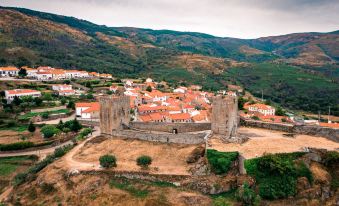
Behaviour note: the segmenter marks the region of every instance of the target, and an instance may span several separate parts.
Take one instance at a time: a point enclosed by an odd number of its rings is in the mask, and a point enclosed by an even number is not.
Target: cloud
[[[104,24],[110,26],[125,26],[158,29],[169,29],[183,31],[191,31],[202,32],[220,36],[225,36],[243,38],[255,38],[264,36],[285,34],[289,33],[314,31],[315,32],[324,32],[337,30],[339,23],[339,0],[245,0],[145,0],[60,0],[56,1],[34,0],[2,0],[1,5],[21,7],[75,17],[88,20],[98,24]]]

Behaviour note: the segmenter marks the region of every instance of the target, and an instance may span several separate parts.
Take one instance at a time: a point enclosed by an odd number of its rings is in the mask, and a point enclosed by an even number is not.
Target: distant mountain
[[[224,88],[228,83],[240,83],[256,95],[257,89],[264,89],[267,98],[281,103],[285,106],[298,108],[311,111],[326,110],[326,105],[331,104],[333,108],[338,107],[339,91],[338,83],[339,73],[339,31],[327,33],[301,33],[247,40],[234,38],[223,38],[201,33],[172,31],[168,30],[155,30],[124,27],[108,27],[94,24],[90,22],[74,18],[20,8],[10,8],[0,7],[0,65],[32,66],[47,65],[69,69],[74,68],[111,73],[118,77],[150,76],[158,80],[165,80],[173,84],[188,84],[192,83],[204,85],[204,89],[215,90]],[[289,93],[280,93],[273,89],[282,75],[289,75],[290,80],[277,87],[282,88],[288,88]],[[291,95],[293,100],[301,99],[290,104],[282,101],[284,95]],[[277,67],[286,68],[287,74],[282,73]],[[279,71],[278,79],[272,77]],[[265,73],[258,75],[263,68],[265,68]],[[271,76],[263,79],[262,74]],[[299,88],[311,89],[311,91],[305,91]],[[320,94],[326,94],[323,98]]]

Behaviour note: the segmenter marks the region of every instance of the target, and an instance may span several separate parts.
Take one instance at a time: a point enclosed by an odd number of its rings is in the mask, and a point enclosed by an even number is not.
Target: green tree
[[[86,95],[87,100],[88,99],[94,99],[94,98],[93,94],[89,93]]]
[[[17,96],[15,96],[13,100],[13,104],[17,106],[19,106],[23,101]]]
[[[27,76],[27,72],[26,69],[21,68],[18,73],[19,77],[26,77]]]
[[[52,100],[52,94],[50,93],[44,93],[43,96],[43,100],[50,101]]]
[[[75,109],[75,105],[74,101],[69,101],[67,105],[67,108],[71,109]]]
[[[32,122],[30,122],[28,126],[28,131],[32,133],[34,133],[36,129],[36,128]]]
[[[64,98],[63,98],[60,100],[62,105],[65,105],[67,102],[68,101]]]
[[[35,99],[33,100],[36,106],[41,106],[43,102],[42,98],[38,97],[35,97],[37,98],[33,98]]]
[[[152,87],[151,86],[147,86],[146,91],[151,92],[152,92]]]
[[[143,168],[148,168],[148,167],[152,162],[152,158],[149,156],[144,155],[139,157],[138,157],[136,161],[138,163],[136,164]]]
[[[44,138],[48,138],[52,137],[56,134],[60,133],[60,130],[55,127],[56,126],[50,125],[46,125],[42,127],[40,131],[43,135]]]
[[[71,124],[70,127],[71,131],[78,132],[82,127],[82,126],[77,119],[74,119]]]
[[[49,117],[49,113],[47,112],[45,112],[41,114],[41,117],[44,119],[48,119]]]
[[[275,114],[279,116],[285,116],[286,114],[284,110],[280,107],[277,107]]]
[[[62,130],[64,128],[64,124],[61,118],[60,120],[56,127],[57,128],[60,130]]]
[[[112,95],[113,93],[113,92],[109,90],[105,93],[108,95]]]
[[[115,166],[117,166],[116,161],[117,161],[115,156],[113,155],[106,154],[108,155],[104,155],[99,158],[100,165],[105,168],[117,167]]]

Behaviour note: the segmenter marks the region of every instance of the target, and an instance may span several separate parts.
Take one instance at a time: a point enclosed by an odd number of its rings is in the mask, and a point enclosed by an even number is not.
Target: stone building
[[[213,98],[212,109],[211,125],[211,129],[214,134],[221,135],[223,140],[228,140],[237,136],[238,116],[238,104],[237,97],[229,96],[217,96]]]
[[[128,96],[105,96],[107,97],[102,97],[99,99],[100,105],[100,124],[101,134],[112,135],[114,130],[119,130],[123,128],[123,125],[129,125],[130,119],[130,100]]]

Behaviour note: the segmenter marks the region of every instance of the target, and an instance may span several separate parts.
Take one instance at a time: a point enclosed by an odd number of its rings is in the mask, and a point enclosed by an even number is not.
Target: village
[[[101,181],[112,172],[114,181],[126,183],[129,187],[113,186],[127,192],[132,205],[142,198],[152,198],[154,187],[162,193],[167,193],[164,188],[156,186],[141,185],[137,181],[152,180],[150,184],[163,184],[178,187],[174,194],[185,197],[204,198],[204,205],[211,205],[211,200],[203,195],[217,195],[232,191],[248,182],[253,182],[251,170],[246,162],[256,161],[257,158],[264,158],[269,154],[305,154],[306,161],[314,161],[314,154],[318,159],[319,151],[336,151],[338,147],[338,123],[327,118],[309,119],[286,110],[275,104],[253,96],[237,85],[227,85],[222,91],[203,91],[202,85],[179,85],[174,87],[163,81],[157,81],[151,78],[119,79],[111,75],[75,70],[66,70],[43,66],[36,69],[28,68],[0,67],[1,74],[0,81],[2,104],[0,127],[0,157],[7,162],[0,164],[5,170],[0,170],[0,193],[0,201],[12,202],[20,185],[39,188],[40,180],[54,191],[66,191],[69,183],[81,185],[83,193],[88,194],[89,190],[86,181],[94,177]],[[34,204],[41,200],[54,202],[42,190],[42,196],[33,200],[29,195],[20,200],[25,204]],[[77,205],[78,199],[67,194],[67,204]],[[106,189],[102,191],[97,188],[95,194],[110,193],[112,198],[118,194]],[[308,163],[312,172],[321,170],[320,166]],[[89,200],[83,197],[80,204],[98,200]],[[317,196],[325,194],[314,186]],[[325,201],[332,201],[334,195],[330,195]],[[36,180],[30,178],[36,175],[40,177]],[[83,177],[84,181],[77,181],[79,176]],[[175,197],[172,201],[176,205],[178,201]],[[314,173],[314,178],[322,179]],[[139,192],[146,193],[139,197]],[[281,197],[288,196],[283,192]],[[259,194],[265,198],[264,193]]]
[[[78,97],[89,94],[85,83],[83,87],[74,87],[69,80],[83,80],[83,82],[99,79],[111,81],[113,78],[111,74],[103,74],[78,70],[70,70],[58,69],[47,66],[40,66],[35,69],[26,67],[18,68],[10,66],[6,67],[0,67],[0,74],[1,78],[17,78],[17,80],[26,80],[43,81],[51,85],[48,91],[61,97],[76,97],[75,109],[77,118],[85,120],[98,121],[100,107],[97,98],[103,95],[110,95],[123,94],[130,97],[131,117],[133,121],[150,122],[210,122],[211,114],[211,98],[217,94],[221,94],[241,97],[244,101],[242,101],[240,116],[246,119],[251,119],[269,122],[292,124],[300,124],[300,119],[294,117],[294,115],[287,115],[280,107],[278,113],[274,106],[265,104],[265,101],[252,97],[247,99],[242,98],[244,93],[243,88],[235,85],[229,85],[228,88],[222,91],[214,92],[201,91],[202,87],[200,85],[182,86],[175,88],[170,88],[166,82],[157,82],[150,78],[142,80],[138,79],[123,79],[118,83],[109,83],[106,87],[102,87],[94,92],[90,91],[93,98],[84,102]],[[23,89],[16,88],[4,91],[4,97],[9,104],[16,98],[22,98],[26,97],[39,98],[43,96],[42,92],[34,89]],[[334,127],[334,128],[339,126],[335,123],[319,121],[315,119],[311,120],[303,119],[302,124],[307,124]],[[57,84],[52,84],[55,82],[61,82]]]

